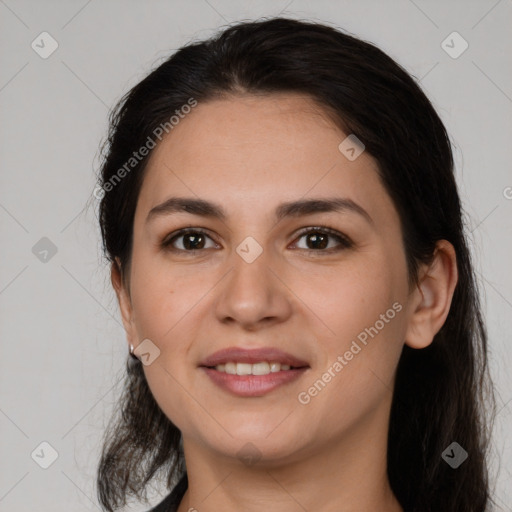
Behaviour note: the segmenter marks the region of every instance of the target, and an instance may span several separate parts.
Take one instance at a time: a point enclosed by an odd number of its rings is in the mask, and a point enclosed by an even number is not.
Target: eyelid
[[[173,240],[190,233],[205,235],[212,240],[217,244],[218,244],[212,235],[206,230],[202,228],[196,228],[191,226],[185,228],[179,229],[166,236],[161,243],[161,246],[168,249],[169,247],[174,250],[180,252],[194,252],[192,251],[186,251],[172,247],[172,242]]]
[[[349,248],[354,245],[353,241],[346,235],[342,233],[335,229],[325,226],[312,226],[301,229],[296,235],[296,238],[301,238],[301,237],[310,233],[322,232],[338,240],[343,248]],[[311,252],[321,252],[328,253],[334,251],[339,250],[339,248],[333,248],[329,249],[320,250],[310,249],[299,249]]]
[[[338,240],[340,244],[341,248],[346,249],[353,246],[353,242],[349,237],[334,229],[326,226],[310,226],[300,229],[294,236],[294,241],[309,233],[322,232]],[[203,228],[189,226],[175,231],[163,239],[161,246],[178,252],[189,253],[196,252],[192,250],[188,251],[172,247],[172,242],[173,240],[190,233],[205,235],[218,245],[218,243],[210,233]],[[297,249],[300,250],[310,252],[327,253],[342,249],[337,248],[323,249]],[[198,249],[199,252],[205,249]]]

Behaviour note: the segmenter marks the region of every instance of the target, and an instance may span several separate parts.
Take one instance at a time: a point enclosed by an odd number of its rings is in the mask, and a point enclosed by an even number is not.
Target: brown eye
[[[179,251],[191,252],[197,250],[212,248],[216,247],[215,243],[207,233],[201,230],[193,229],[186,229],[179,231],[171,237],[165,240],[162,244],[163,247],[174,250]],[[205,246],[210,239],[213,244],[209,247]]]
[[[301,233],[299,239],[305,239],[305,247],[297,247],[300,249],[309,251],[324,252],[329,252],[349,248],[354,244],[345,236],[338,232],[329,228],[314,227],[316,228],[309,228]]]

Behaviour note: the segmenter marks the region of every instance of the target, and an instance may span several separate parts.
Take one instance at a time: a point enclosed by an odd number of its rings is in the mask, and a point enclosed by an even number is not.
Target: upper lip
[[[267,347],[252,349],[248,349],[240,347],[232,347],[217,351],[209,356],[199,364],[201,366],[212,367],[229,362],[236,362],[253,364],[264,361],[272,362],[276,362],[294,367],[305,367],[309,366],[307,362],[296,357],[277,348]]]

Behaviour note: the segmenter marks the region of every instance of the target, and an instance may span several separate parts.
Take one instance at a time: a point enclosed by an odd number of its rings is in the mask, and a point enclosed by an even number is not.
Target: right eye
[[[165,239],[161,244],[163,248],[173,251],[188,252],[193,252],[199,250],[218,247],[212,239],[204,230],[191,228],[187,228],[178,231]],[[205,247],[206,240],[208,239],[213,242],[213,246],[209,247]]]

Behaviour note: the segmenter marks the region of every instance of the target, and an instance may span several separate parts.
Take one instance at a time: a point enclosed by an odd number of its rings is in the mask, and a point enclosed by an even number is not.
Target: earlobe
[[[432,343],[434,337],[444,324],[449,312],[458,277],[456,255],[452,244],[444,240],[439,240],[437,245],[432,263],[424,270],[417,288],[413,293],[411,299],[411,314],[405,338],[405,343],[412,348],[420,349],[426,347]]]

